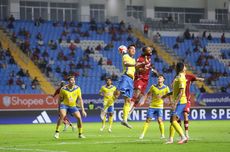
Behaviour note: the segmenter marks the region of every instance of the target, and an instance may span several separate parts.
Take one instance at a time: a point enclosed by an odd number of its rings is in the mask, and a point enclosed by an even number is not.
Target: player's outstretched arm
[[[196,77],[196,81],[200,81],[203,82],[204,80],[204,78]]]

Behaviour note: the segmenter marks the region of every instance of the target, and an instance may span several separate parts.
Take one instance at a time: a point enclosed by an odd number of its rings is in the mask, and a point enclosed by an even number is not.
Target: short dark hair
[[[113,79],[110,77],[106,77],[105,80],[106,81],[110,79],[111,80]]]
[[[160,76],[164,78],[165,79],[166,79],[164,75],[162,74],[158,74],[157,76],[159,79]]]
[[[142,48],[142,52],[144,53],[148,48],[153,49],[149,46],[146,46]]]
[[[128,51],[131,47],[136,47],[136,45],[134,44],[132,44],[127,47]]]
[[[177,75],[181,72],[183,71],[185,64],[181,62],[178,62],[176,66],[176,75]]]
[[[67,77],[68,82],[71,78],[75,78],[75,77],[71,75]]]

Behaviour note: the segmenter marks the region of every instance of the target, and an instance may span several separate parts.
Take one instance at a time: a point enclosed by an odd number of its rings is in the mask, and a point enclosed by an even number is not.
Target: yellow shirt
[[[108,86],[107,85],[103,85],[100,90],[100,94],[102,92],[104,95],[104,106],[107,105],[108,102],[113,103],[113,94],[116,89],[116,87],[112,85]]]
[[[161,96],[165,95],[170,92],[170,90],[168,86],[163,84],[161,87],[160,87],[156,85],[152,85],[149,91],[150,93],[151,91],[152,96],[152,100],[149,107],[152,108],[158,108],[163,109],[163,101],[164,103],[163,99],[157,97],[158,95]]]
[[[127,74],[129,76],[134,79],[135,70],[135,66],[131,67],[128,67],[124,66],[124,62],[131,64],[135,64],[136,63],[135,59],[129,56],[129,54],[124,54],[122,58],[123,72],[123,74]]]
[[[65,86],[61,88],[60,93],[60,100],[62,103],[71,107],[75,107],[77,104],[77,100],[80,96],[81,98],[81,91],[80,87],[79,87],[75,85],[73,88],[74,89],[69,89],[68,86]]]
[[[185,74],[180,74],[174,79],[173,84],[173,100],[175,101],[180,91],[180,89],[183,89],[183,93],[179,102],[181,104],[186,104],[187,102],[186,93],[185,95],[186,83],[186,79]]]

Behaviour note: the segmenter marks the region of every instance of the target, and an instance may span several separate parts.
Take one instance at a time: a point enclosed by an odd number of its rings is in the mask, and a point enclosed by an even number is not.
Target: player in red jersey
[[[138,104],[140,100],[140,99],[145,93],[147,86],[148,86],[149,74],[151,70],[156,73],[157,73],[155,69],[153,69],[151,62],[152,48],[150,47],[144,47],[143,49],[142,47],[142,52],[143,52],[138,58],[136,62],[139,63],[144,63],[146,64],[142,64],[140,67],[136,68],[134,83],[134,94],[131,100],[132,101],[130,107],[130,115],[134,109]]]
[[[63,130],[64,131],[66,131],[69,126],[71,126],[72,127],[72,131],[75,131],[76,130],[75,126],[73,126],[73,125],[70,120],[69,120],[67,116],[65,117],[64,118],[63,122],[65,126]],[[55,97],[58,95],[59,95],[61,88],[65,85],[65,81],[61,81],[59,89],[58,87],[55,92],[52,96]]]
[[[190,88],[192,82],[197,81],[204,81],[204,78],[196,77],[195,75],[186,73],[185,77],[186,77],[187,82],[186,83],[186,88],[185,93],[187,98],[187,102],[186,107],[185,107],[183,112],[184,118],[184,122],[185,134],[187,138],[188,140],[189,138],[188,130],[189,126],[189,121],[188,117],[190,112],[191,103],[191,99]],[[180,120],[179,121],[180,123]]]

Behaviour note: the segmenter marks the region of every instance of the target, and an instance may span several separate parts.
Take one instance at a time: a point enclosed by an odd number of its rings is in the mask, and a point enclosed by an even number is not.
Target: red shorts
[[[190,113],[190,110],[191,104],[190,100],[188,100],[186,106],[183,111],[183,112]]]
[[[139,89],[143,95],[144,94],[145,94],[146,89],[148,84],[148,80],[139,79],[135,79],[137,80],[134,80],[134,89]]]

